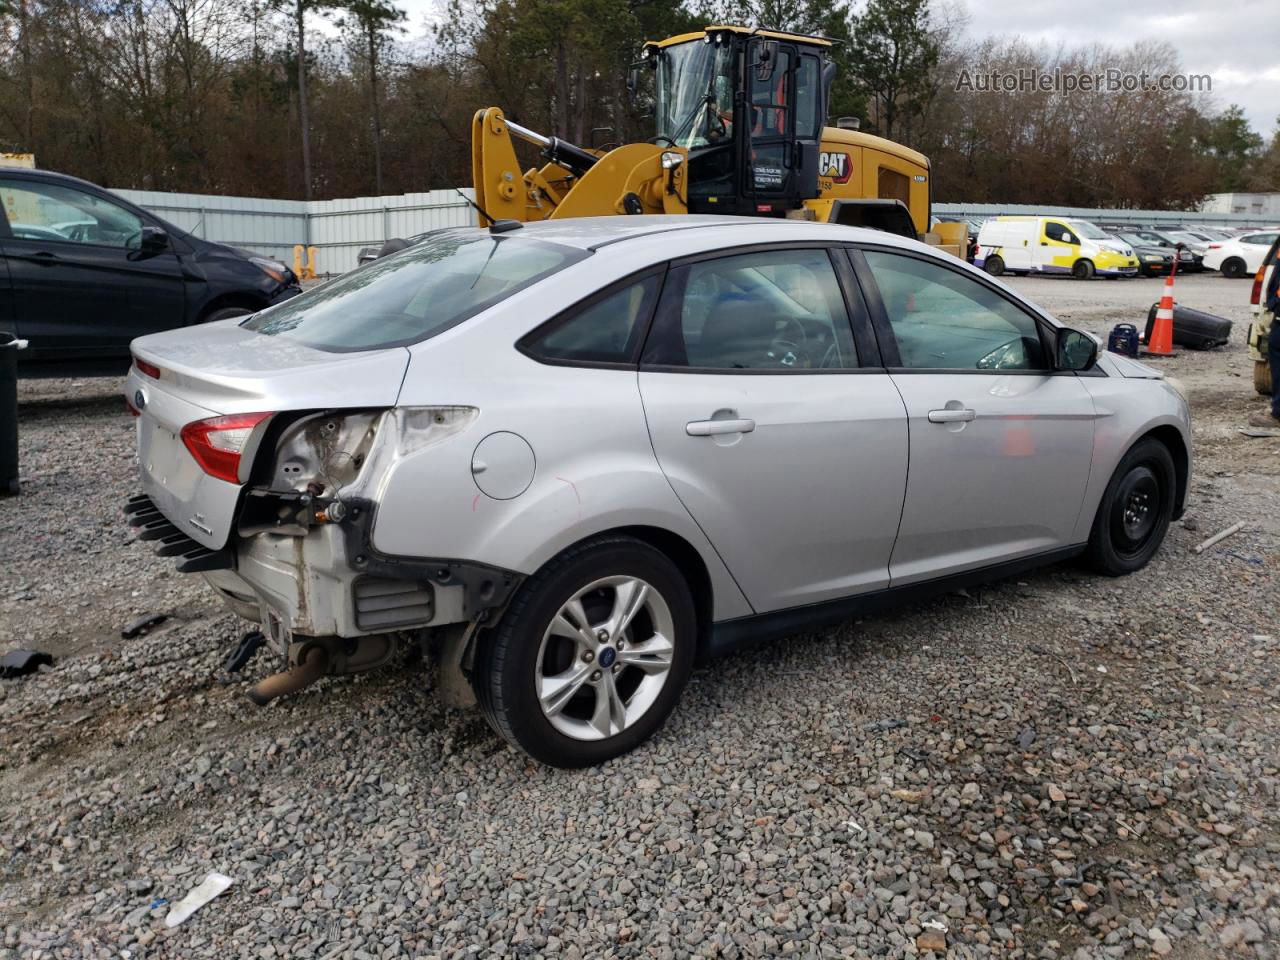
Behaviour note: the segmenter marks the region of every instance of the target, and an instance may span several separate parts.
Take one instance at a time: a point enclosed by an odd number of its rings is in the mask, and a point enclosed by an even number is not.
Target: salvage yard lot
[[[363,677],[331,679],[262,711],[249,706],[243,691],[276,665],[264,654],[233,679],[220,666],[243,628],[196,578],[182,578],[130,536],[118,509],[134,488],[133,427],[114,381],[39,381],[20,384],[24,494],[0,505],[0,641],[57,654],[52,671],[0,684],[0,957],[462,956],[637,957],[914,956],[934,947],[954,957],[1280,956],[1280,648],[1277,544],[1280,540],[1280,439],[1246,439],[1236,431],[1259,408],[1243,343],[1249,285],[1210,275],[1178,279],[1179,303],[1235,319],[1231,345],[1159,362],[1190,389],[1197,456],[1187,512],[1148,569],[1111,581],[1067,564],[824,632],[797,636],[697,670],[669,725],[645,747],[599,768],[570,773],[536,766],[504,744],[477,715],[444,710],[429,665],[412,658]],[[1141,325],[1159,283],[1031,278],[1012,282],[1064,320],[1100,334],[1122,319]],[[235,878],[235,886],[176,929],[166,930],[157,897],[176,901],[213,869]],[[152,611],[170,615],[151,635],[122,641],[120,628]],[[1195,544],[1240,519],[1247,529],[1197,556]]]

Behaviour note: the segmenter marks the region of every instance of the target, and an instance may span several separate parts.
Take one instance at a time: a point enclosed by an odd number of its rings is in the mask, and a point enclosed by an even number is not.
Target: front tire
[[[1133,446],[1119,463],[1105,491],[1094,522],[1087,550],[1087,558],[1095,570],[1109,576],[1121,576],[1137,571],[1146,565],[1164,540],[1171,519],[1176,491],[1176,475],[1172,457],[1167,447],[1153,438],[1145,438]]]
[[[1093,278],[1095,274],[1095,266],[1092,261],[1086,259],[1077,260],[1073,265],[1072,270],[1072,275],[1075,279],[1082,280],[1088,280]]]
[[[629,537],[611,536],[588,541],[555,558],[521,587],[496,630],[487,636],[478,650],[472,681],[486,719],[500,735],[538,761],[565,769],[597,764],[629,752],[658,730],[672,711],[693,667],[697,631],[694,602],[689,586],[673,562],[654,547]]]

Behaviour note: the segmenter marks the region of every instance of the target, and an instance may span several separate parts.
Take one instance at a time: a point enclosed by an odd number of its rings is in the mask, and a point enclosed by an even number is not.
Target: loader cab
[[[688,150],[688,209],[693,213],[780,215],[818,196],[819,154],[825,113],[828,40],[738,27],[716,27],[646,45],[643,60],[654,72],[656,142]]]

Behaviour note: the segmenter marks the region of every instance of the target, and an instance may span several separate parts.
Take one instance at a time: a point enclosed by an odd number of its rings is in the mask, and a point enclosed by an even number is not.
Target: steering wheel
[[[1027,367],[1027,357],[1026,346],[1022,337],[1015,337],[992,350],[977,361],[976,366],[979,369],[1023,369]]]
[[[140,249],[141,243],[142,230],[140,229],[127,235],[124,241],[124,248],[132,250],[136,250]]]
[[[802,369],[812,368],[812,361],[807,351],[807,335],[803,326],[794,318],[785,318],[783,331],[775,336],[771,342],[768,354],[769,359],[784,367]]]
[[[657,145],[658,141],[666,141],[668,146],[675,147],[676,145],[675,141],[671,138],[663,135],[658,135],[647,139],[646,142]]]

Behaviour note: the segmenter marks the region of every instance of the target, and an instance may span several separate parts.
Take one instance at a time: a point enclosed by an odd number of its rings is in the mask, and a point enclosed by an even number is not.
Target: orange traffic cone
[[[1173,356],[1173,317],[1174,309],[1173,288],[1176,269],[1176,258],[1169,272],[1148,340],[1143,352],[1147,355],[1158,356]]]

